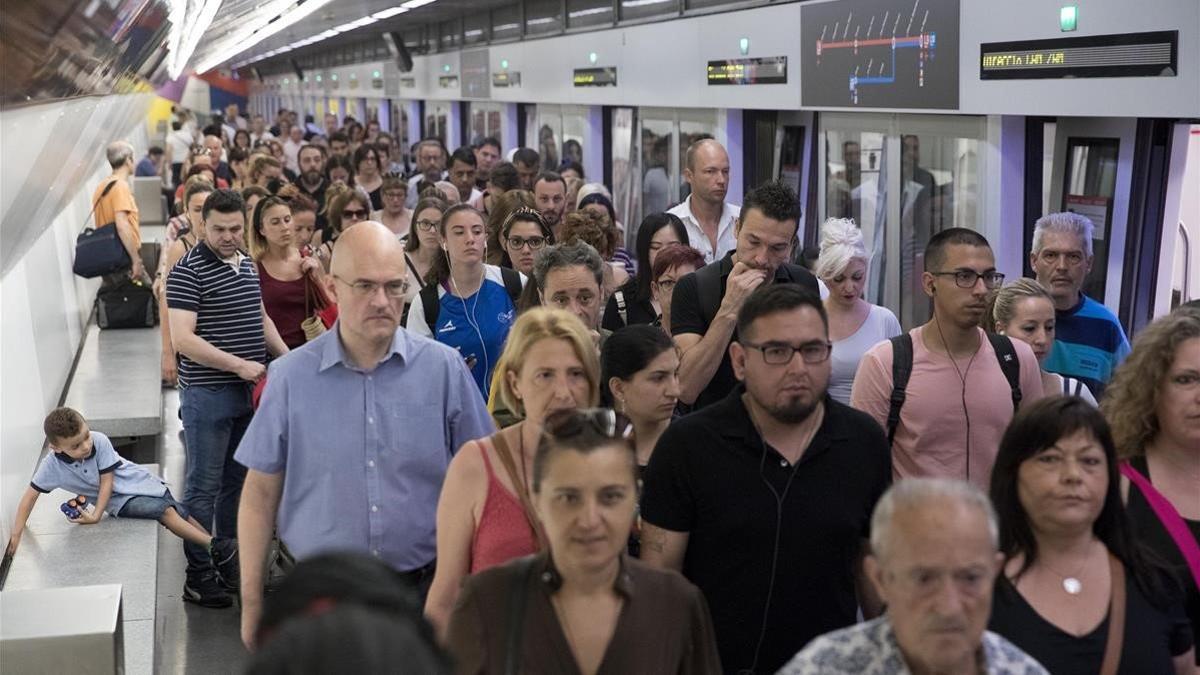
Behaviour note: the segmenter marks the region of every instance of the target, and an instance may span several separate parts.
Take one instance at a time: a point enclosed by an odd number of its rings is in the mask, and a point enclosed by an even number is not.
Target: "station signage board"
[[[617,71],[616,67],[600,67],[596,68],[580,68],[574,69],[573,80],[573,86],[578,87],[596,87],[617,86]]]
[[[1073,37],[980,44],[980,78],[984,80],[995,79],[1045,79],[1103,77],[1174,77],[1178,71],[1178,31],[1156,31],[1150,32]]]
[[[503,88],[510,87],[521,87],[521,73],[518,71],[506,71],[492,74],[492,83],[493,87]]]
[[[718,60],[708,61],[706,72],[708,85],[787,84],[787,56],[777,56]]]

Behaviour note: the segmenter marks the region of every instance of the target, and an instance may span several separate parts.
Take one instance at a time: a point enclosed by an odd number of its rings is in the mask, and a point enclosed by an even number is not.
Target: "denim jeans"
[[[180,393],[187,461],[183,503],[192,516],[215,537],[236,538],[237,510],[246,469],[234,460],[234,454],[252,417],[251,386],[248,382],[222,385],[195,385],[182,388]],[[189,577],[212,567],[208,554],[200,545],[185,543],[184,548],[188,563]]]

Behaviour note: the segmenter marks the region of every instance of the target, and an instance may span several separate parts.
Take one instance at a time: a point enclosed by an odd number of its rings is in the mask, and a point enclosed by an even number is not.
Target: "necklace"
[[[1090,560],[1091,544],[1089,544],[1088,550],[1082,563],[1080,563],[1074,573],[1069,575],[1064,575],[1055,570],[1043,561],[1043,565],[1053,573],[1061,578],[1061,585],[1063,590],[1068,594],[1074,596],[1079,595],[1083,589],[1082,583],[1079,578]]]

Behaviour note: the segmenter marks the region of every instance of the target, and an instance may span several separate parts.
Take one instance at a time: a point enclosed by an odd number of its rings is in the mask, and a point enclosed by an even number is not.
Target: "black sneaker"
[[[217,575],[211,572],[207,572],[195,577],[189,577],[185,582],[182,595],[184,601],[193,603],[203,607],[214,608],[223,608],[230,607],[233,603],[231,596],[226,592],[217,579]]]
[[[221,583],[229,590],[235,590],[239,587],[240,571],[237,541],[233,539],[223,538],[213,538],[209,551],[212,562]]]

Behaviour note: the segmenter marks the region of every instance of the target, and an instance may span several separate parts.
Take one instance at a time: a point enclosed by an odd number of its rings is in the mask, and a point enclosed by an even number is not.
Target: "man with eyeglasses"
[[[1084,295],[1082,288],[1093,264],[1093,224],[1087,217],[1071,212],[1046,214],[1035,223],[1030,264],[1038,280],[1051,293],[1056,309],[1055,340],[1052,350],[1043,364],[1045,370],[1082,380],[1099,400],[1115,369],[1130,354],[1130,345],[1126,334],[1114,313],[1103,304]]]
[[[891,436],[895,478],[924,477],[966,480],[987,491],[999,441],[1019,405],[1043,396],[1039,365],[1028,343],[1001,336],[989,337],[979,325],[986,312],[988,293],[1002,285],[1005,275],[996,270],[993,252],[986,238],[973,230],[951,227],[934,235],[925,248],[922,285],[933,304],[932,320],[902,336],[875,345],[862,357],[851,391],[850,405],[871,415]],[[908,381],[902,390],[896,386],[896,362],[908,363]],[[895,348],[906,344],[908,357],[897,360]],[[902,407],[892,407],[896,395]]]
[[[403,248],[396,236],[382,224],[370,221],[349,226],[340,236],[331,264],[330,289],[340,308],[336,327],[274,363],[258,410],[237,451],[236,460],[248,468],[238,523],[242,564],[242,638],[249,648],[262,612],[263,565],[274,529],[298,560],[329,550],[357,551],[382,559],[424,598],[433,575],[435,552],[435,510],[450,458],[466,441],[489,435],[495,430],[477,387],[461,356],[452,348],[399,328],[408,280]]]
[[[870,417],[827,396],[831,368],[827,316],[817,293],[795,284],[771,284],[751,292],[737,314],[737,339],[728,347],[739,384],[723,400],[676,421],[661,435],[645,473],[642,500],[642,559],[649,564],[679,571],[704,592],[711,614],[724,673],[774,673],[813,637],[855,623],[858,606],[870,618],[880,613],[879,602],[861,570],[873,506],[891,483],[891,463],[883,431]]]

